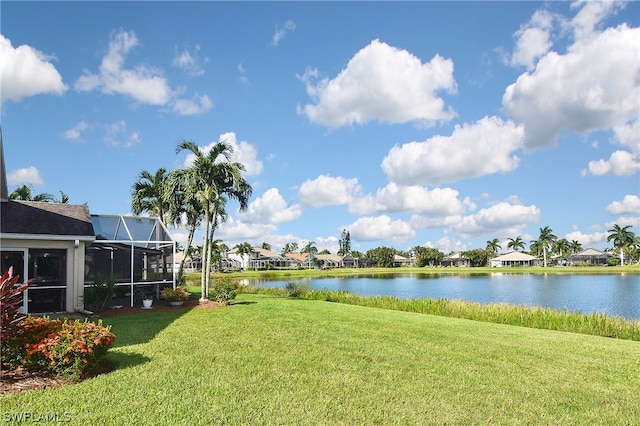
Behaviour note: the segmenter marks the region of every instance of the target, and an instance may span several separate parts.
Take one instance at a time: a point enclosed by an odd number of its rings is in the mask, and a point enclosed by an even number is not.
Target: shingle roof
[[[88,205],[76,205],[56,203],[10,200],[0,203],[0,234],[18,234],[49,235],[91,237],[95,236]]]

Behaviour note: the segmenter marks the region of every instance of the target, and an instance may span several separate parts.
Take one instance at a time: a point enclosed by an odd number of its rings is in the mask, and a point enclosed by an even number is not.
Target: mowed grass
[[[68,413],[69,424],[132,425],[178,424],[182,425],[241,424],[341,425],[388,424],[593,424],[640,424],[640,342],[534,329],[375,308],[243,293],[232,306],[223,308],[159,311],[103,319],[118,337],[108,357],[118,366],[115,371],[72,386],[2,396],[0,402],[4,415],[18,412],[45,413]]]

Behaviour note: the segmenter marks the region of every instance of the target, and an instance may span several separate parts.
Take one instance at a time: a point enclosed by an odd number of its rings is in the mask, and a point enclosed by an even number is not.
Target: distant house
[[[284,257],[279,254],[269,250],[264,249],[260,247],[252,247],[252,251],[251,254],[239,254],[236,249],[231,250],[227,256],[227,262],[230,262],[235,265],[239,265],[244,269],[267,269],[272,267],[275,268],[287,268],[291,266],[291,259]]]
[[[440,262],[441,266],[446,267],[471,267],[470,259],[465,257],[460,253],[456,253],[442,258]]]
[[[396,254],[395,253],[393,263],[394,267],[405,266],[415,266],[416,259],[412,257],[413,258],[409,258]]]
[[[7,187],[1,129],[0,132],[0,269],[3,273],[12,266],[14,275],[20,275],[22,281],[30,281],[30,286],[24,294],[23,312],[34,313],[84,311],[84,290],[94,282],[97,276],[110,277],[117,281],[119,290],[127,294],[126,302],[133,304],[134,289],[139,285],[153,285],[158,289],[158,284],[175,285],[175,268],[171,267],[175,256],[175,241],[157,218],[92,215],[87,205],[10,200]]]
[[[490,260],[490,267],[505,267],[532,266],[536,266],[540,264],[540,259],[534,256],[529,255],[525,253],[515,251],[506,254],[495,257]]]
[[[359,259],[355,258],[350,254],[346,254],[342,259],[343,267],[346,268],[357,268],[359,264]]]
[[[339,255],[329,254],[319,254],[314,257],[323,262],[322,268],[325,269],[340,268],[344,266],[343,261],[343,257]]]
[[[608,253],[602,252],[592,248],[585,249],[581,252],[573,254],[569,256],[568,261],[570,265],[597,265],[604,266],[608,265],[609,258],[616,257]]]

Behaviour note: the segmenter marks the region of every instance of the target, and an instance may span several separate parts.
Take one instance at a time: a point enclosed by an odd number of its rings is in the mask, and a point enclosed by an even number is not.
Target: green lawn
[[[118,366],[114,372],[72,386],[4,396],[0,400],[4,418],[20,412],[66,414],[72,424],[131,425],[182,424],[186,425],[233,424],[351,425],[378,424],[640,424],[640,346],[639,342],[525,328],[351,305],[243,293],[231,307],[208,309],[179,308],[168,312],[155,311],[105,319],[118,339],[109,356]]]

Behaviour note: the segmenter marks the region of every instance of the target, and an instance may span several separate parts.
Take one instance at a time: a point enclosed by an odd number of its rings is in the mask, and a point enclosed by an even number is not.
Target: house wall
[[[84,264],[85,242],[82,240],[58,240],[36,239],[19,239],[3,238],[1,247],[3,251],[31,249],[61,249],[66,251],[66,312],[72,312],[77,308],[83,308],[84,280]],[[21,278],[31,279],[28,275],[28,268],[24,268],[26,277]]]

